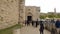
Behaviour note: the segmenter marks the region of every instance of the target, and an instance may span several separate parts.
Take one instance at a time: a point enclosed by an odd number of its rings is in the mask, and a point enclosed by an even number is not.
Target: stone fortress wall
[[[14,25],[20,23],[24,23],[28,15],[29,17],[29,15],[32,16],[33,21],[34,20],[36,20],[40,17],[39,16],[40,7],[32,6],[27,6],[26,8],[25,4],[25,0],[0,0],[0,29],[2,29],[13,26]],[[30,10],[30,11],[27,10],[31,9]],[[32,15],[29,14],[30,12],[31,14]]]
[[[34,21],[38,21],[36,20],[39,19],[40,9],[40,7],[32,6],[25,6],[25,20],[26,18],[26,21],[28,16],[32,16],[32,20]]]
[[[17,8],[19,8],[18,4],[19,6],[18,0],[0,0],[0,29],[6,28],[14,25],[18,23],[18,13],[19,15],[18,11],[19,9]]]

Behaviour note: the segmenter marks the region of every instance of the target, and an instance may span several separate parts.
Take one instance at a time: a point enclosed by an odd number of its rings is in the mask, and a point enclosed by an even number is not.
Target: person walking
[[[25,20],[25,27],[27,24],[27,20]]]
[[[29,25],[29,21],[27,19],[27,27]]]
[[[32,21],[32,26],[34,26],[34,21]]]
[[[57,34],[59,34],[60,32],[60,20],[57,20],[55,24],[57,30]]]
[[[39,31],[40,29],[40,34],[43,34],[44,30],[44,26],[41,20],[40,22],[40,27]]]
[[[38,21],[36,21],[36,28],[38,25]]]
[[[55,23],[54,18],[53,20],[52,18],[51,23]]]
[[[38,27],[39,23],[38,22],[38,18],[36,22],[36,27]]]

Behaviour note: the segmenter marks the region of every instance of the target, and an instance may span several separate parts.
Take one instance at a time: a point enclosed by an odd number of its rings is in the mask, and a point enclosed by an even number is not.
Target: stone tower
[[[24,10],[24,5],[25,1],[23,0],[0,0],[0,29],[1,29],[13,26],[13,25],[18,24],[18,20],[20,22],[21,21],[21,23],[23,19],[24,21],[24,12],[23,8]],[[20,19],[21,19],[22,20],[20,20]]]
[[[25,0],[20,0],[19,3],[19,10],[20,8],[19,13],[19,21],[20,23],[24,23],[25,19],[25,9],[24,11],[25,7],[24,8],[25,4]]]
[[[56,8],[54,8],[54,13],[56,13]]]

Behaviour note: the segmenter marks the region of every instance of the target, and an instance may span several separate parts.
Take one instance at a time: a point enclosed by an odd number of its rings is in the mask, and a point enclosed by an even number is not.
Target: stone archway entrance
[[[32,21],[32,16],[27,16],[27,21]]]
[[[29,24],[32,22],[32,16],[27,16],[27,20]]]

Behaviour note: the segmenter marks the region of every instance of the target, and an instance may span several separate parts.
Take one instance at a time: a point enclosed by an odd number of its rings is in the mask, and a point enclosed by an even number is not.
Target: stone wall
[[[17,8],[19,8],[18,4],[19,6],[18,0],[0,0],[0,29],[4,29],[3,28],[9,27],[18,23],[18,16],[19,12],[18,14],[19,9]]]
[[[25,19],[25,0],[21,0],[20,3],[20,21],[19,19],[20,23],[24,23]]]
[[[36,21],[39,17],[39,15],[40,11],[39,13],[40,7],[32,6],[25,6],[25,18],[27,21],[27,16],[32,16],[32,20]]]

